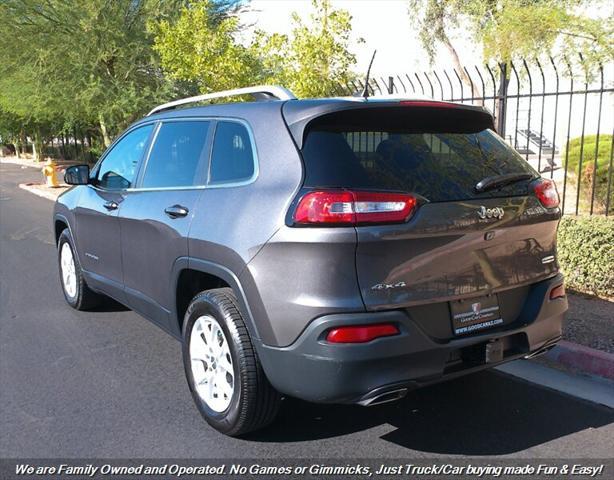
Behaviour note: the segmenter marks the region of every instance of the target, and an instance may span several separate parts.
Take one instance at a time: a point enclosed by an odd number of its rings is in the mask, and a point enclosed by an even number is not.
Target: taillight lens
[[[378,338],[396,335],[400,333],[398,327],[392,324],[372,324],[374,325],[350,326],[345,326],[332,329],[328,332],[326,339],[328,342],[335,343],[365,343],[374,340]]]
[[[339,190],[324,190],[322,191],[311,191],[304,195],[299,202],[294,214],[294,223],[299,224],[306,224],[351,225],[375,223],[400,223],[406,221],[413,212],[416,206],[416,198],[411,195],[402,193],[374,192]]]
[[[547,208],[553,208],[558,206],[560,201],[556,187],[555,182],[551,180],[542,178],[534,182],[533,185],[534,192],[537,197],[542,205]]]

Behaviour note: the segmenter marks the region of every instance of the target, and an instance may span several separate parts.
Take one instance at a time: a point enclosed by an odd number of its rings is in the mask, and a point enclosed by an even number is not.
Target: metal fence
[[[582,57],[574,64],[566,56],[558,61],[551,57],[545,62],[524,60],[508,65],[463,67],[462,72],[454,68],[440,70],[413,72],[389,76],[374,76],[368,81],[371,95],[393,95],[416,96],[485,106],[493,113],[499,134],[544,176],[548,176],[556,181],[561,199],[561,208],[565,214],[598,214],[611,215],[614,209],[613,161],[614,123],[614,64],[605,65],[591,75],[583,71]],[[365,84],[360,81],[339,85],[338,95],[352,95],[363,90]]]

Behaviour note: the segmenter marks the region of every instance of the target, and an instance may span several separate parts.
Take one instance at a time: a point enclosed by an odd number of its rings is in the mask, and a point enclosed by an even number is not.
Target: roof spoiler
[[[251,95],[258,99],[271,100],[291,100],[296,99],[295,95],[289,90],[283,87],[274,85],[262,85],[229,90],[217,92],[185,98],[159,105],[150,111],[147,115],[148,116],[183,105],[221,98],[245,95]]]
[[[306,131],[312,122],[323,120],[331,115],[338,115],[351,122],[368,111],[391,109],[411,111],[415,112],[422,107],[438,109],[446,117],[455,116],[453,112],[462,112],[473,113],[479,119],[479,123],[485,127],[495,130],[493,115],[486,108],[467,104],[419,99],[401,99],[377,101],[372,97],[367,101],[363,98],[353,101],[342,99],[333,99],[324,102],[319,100],[284,103],[282,111],[290,132],[298,148],[302,149]],[[458,123],[458,128],[462,129],[470,125],[464,121]]]

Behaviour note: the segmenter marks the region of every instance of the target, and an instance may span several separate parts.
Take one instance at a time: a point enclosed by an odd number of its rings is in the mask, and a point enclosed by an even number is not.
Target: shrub
[[[558,234],[558,259],[562,270],[566,277],[566,283],[568,287],[582,292],[614,298],[614,218],[597,216],[585,217],[564,216],[560,222]]]
[[[584,136],[584,143],[580,137],[570,140],[567,150],[563,152],[563,159],[567,157],[568,171],[574,174],[576,178],[580,175],[581,181],[580,180],[581,197],[590,209],[593,186],[593,178],[595,175],[595,163],[596,135]],[[600,135],[597,157],[597,170],[595,182],[594,207],[594,211],[603,213],[607,202],[608,179],[610,166],[610,158],[612,150],[612,135]],[[610,205],[614,205],[614,178],[610,194]],[[580,173],[580,154],[582,150],[582,170]]]

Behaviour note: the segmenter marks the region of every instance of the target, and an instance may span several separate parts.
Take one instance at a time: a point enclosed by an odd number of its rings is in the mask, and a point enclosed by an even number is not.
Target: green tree
[[[234,40],[240,24],[237,15],[221,15],[212,0],[196,0],[182,7],[178,19],[174,22],[165,19],[152,26],[155,36],[154,50],[160,55],[162,66],[167,75],[175,80],[195,82],[201,93],[205,93],[250,85],[261,75],[257,60],[248,49]]]
[[[160,55],[164,71],[173,79],[196,83],[202,93],[254,85],[260,83],[279,83],[289,88],[300,97],[324,96],[334,93],[339,83],[354,78],[350,68],[355,64],[355,57],[349,50],[349,38],[351,31],[351,18],[347,11],[332,9],[329,0],[313,0],[314,11],[309,22],[304,22],[295,12],[292,16],[293,28],[290,35],[273,34],[257,31],[251,45],[243,45],[235,39],[241,27],[238,16],[230,14],[222,15],[216,14],[212,0],[195,0],[182,8],[178,21],[163,20],[152,27],[155,34],[155,49]]]
[[[304,22],[299,14],[294,12],[291,17],[293,28],[289,36],[277,34],[269,35],[258,31],[252,49],[260,59],[260,63],[263,67],[263,74],[266,80],[280,83],[289,88],[300,97],[317,97],[333,95],[338,91],[340,83],[346,83],[355,78],[352,68],[356,62],[356,57],[349,49],[350,37],[352,26],[352,18],[348,11],[341,9],[333,9],[329,0],[312,0],[313,11],[308,22]]]
[[[454,44],[455,35],[464,36],[466,40],[480,44],[485,60],[506,63],[520,57],[534,58],[544,54],[551,54],[558,49],[581,53],[584,58],[583,66],[588,70],[593,70],[598,63],[611,60],[614,55],[612,36],[614,31],[612,17],[605,19],[594,19],[581,12],[584,8],[600,4],[594,0],[409,0],[409,15],[418,30],[421,41],[432,61],[438,44],[445,46],[451,55],[456,68],[465,80],[469,82],[459,60],[458,50]]]
[[[23,120],[15,115],[6,112],[0,109],[0,147],[2,144],[11,145],[15,148],[17,157],[20,157],[20,146],[21,141],[20,137],[22,132],[23,124]]]
[[[45,2],[34,0],[4,0],[0,5],[0,39],[0,108],[22,119],[29,136],[33,137],[40,148],[42,140],[69,126],[78,125],[85,129],[94,127],[105,146],[109,144],[113,136],[153,105],[169,97],[171,86],[162,75],[156,53],[153,49],[153,36],[147,29],[148,23],[172,16],[180,2],[157,0],[116,0],[112,2],[101,0],[49,0]]]

